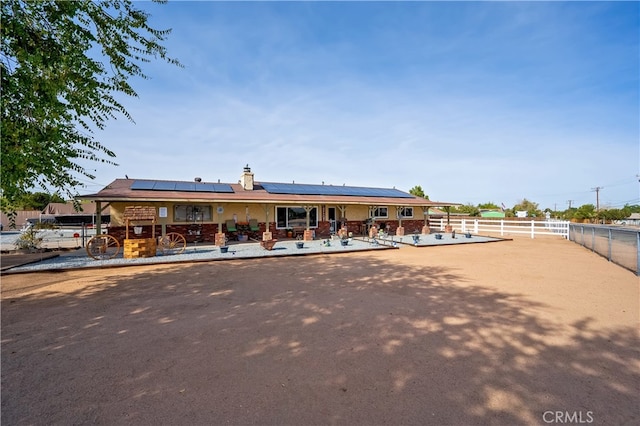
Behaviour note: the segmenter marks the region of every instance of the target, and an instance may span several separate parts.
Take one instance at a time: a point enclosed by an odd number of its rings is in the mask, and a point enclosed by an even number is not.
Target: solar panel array
[[[172,191],[195,192],[234,193],[232,188],[229,184],[219,183],[186,182],[184,181],[168,181],[146,180],[135,180],[131,186],[132,190]]]
[[[275,194],[312,195],[354,196],[373,197],[408,198],[413,198],[412,195],[396,189],[386,188],[373,188],[363,187],[341,186],[324,185],[302,184],[274,183],[265,183],[261,182],[260,184],[267,192]]]

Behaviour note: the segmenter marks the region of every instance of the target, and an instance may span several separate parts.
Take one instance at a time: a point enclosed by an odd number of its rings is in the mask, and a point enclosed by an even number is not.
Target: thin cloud
[[[638,60],[627,56],[638,49],[638,17],[628,17],[634,6],[625,4],[487,3],[362,3],[253,3],[241,4],[215,3],[172,4],[153,12],[160,22],[175,29],[169,46],[187,67],[183,70],[152,64],[151,79],[136,86],[141,98],[125,103],[138,124],[115,121],[99,138],[118,153],[119,168],[98,168],[99,181],[126,175],[142,178],[236,180],[247,162],[253,168],[257,180],[395,187],[405,190],[420,184],[433,199],[477,203],[490,201],[512,205],[524,197],[549,208],[574,198],[578,204],[592,201],[589,188],[601,181],[619,181],[638,173]],[[600,193],[611,204],[638,198],[638,186],[619,185]],[[623,23],[611,31],[616,17]]]

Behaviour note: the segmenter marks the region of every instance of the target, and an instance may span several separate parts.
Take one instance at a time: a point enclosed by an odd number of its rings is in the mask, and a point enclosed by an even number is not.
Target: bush
[[[14,244],[17,249],[40,250],[43,240],[43,238],[37,236],[37,229],[34,227],[30,227],[21,234]]]

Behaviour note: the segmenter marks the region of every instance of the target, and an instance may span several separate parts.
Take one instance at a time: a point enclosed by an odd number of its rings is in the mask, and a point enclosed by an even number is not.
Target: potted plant
[[[225,235],[223,242],[222,240],[222,244],[220,246],[220,252],[223,253],[227,253],[228,251],[227,241],[228,241],[227,237]]]
[[[286,234],[288,238],[292,238],[293,236],[293,229],[289,228],[286,229]]]
[[[352,232],[347,233],[345,232],[344,232],[340,234],[340,239],[342,247],[343,246],[347,246],[352,238]]]
[[[264,240],[260,242],[260,245],[265,249],[269,251],[273,249],[274,246],[278,240],[276,239],[273,239],[269,240]]]

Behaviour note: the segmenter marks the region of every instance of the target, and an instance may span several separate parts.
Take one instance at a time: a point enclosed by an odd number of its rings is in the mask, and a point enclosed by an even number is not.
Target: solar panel
[[[413,198],[412,195],[393,188],[374,188],[343,186],[321,185],[299,184],[275,183],[261,183],[262,187],[269,193],[278,194],[305,195],[325,195],[348,196],[380,197],[401,198]]]
[[[155,181],[154,181],[137,180],[132,183],[131,188],[133,190],[152,190],[155,184]]]
[[[154,186],[153,190],[156,190],[171,191],[175,190],[176,182],[168,181],[156,181],[156,183]]]
[[[194,192],[195,190],[195,183],[193,182],[175,182],[175,188],[173,188],[177,191],[183,191]]]
[[[233,193],[234,191],[230,184],[213,184],[214,188],[214,192],[225,193]]]
[[[215,190],[215,185],[211,183],[201,183],[199,184],[193,186],[195,186],[194,191],[197,192],[219,192]]]
[[[232,193],[234,192],[230,184],[210,183],[205,183],[181,181],[169,181],[147,180],[135,180],[130,187],[133,190],[173,191],[190,192],[205,192],[228,193]]]

